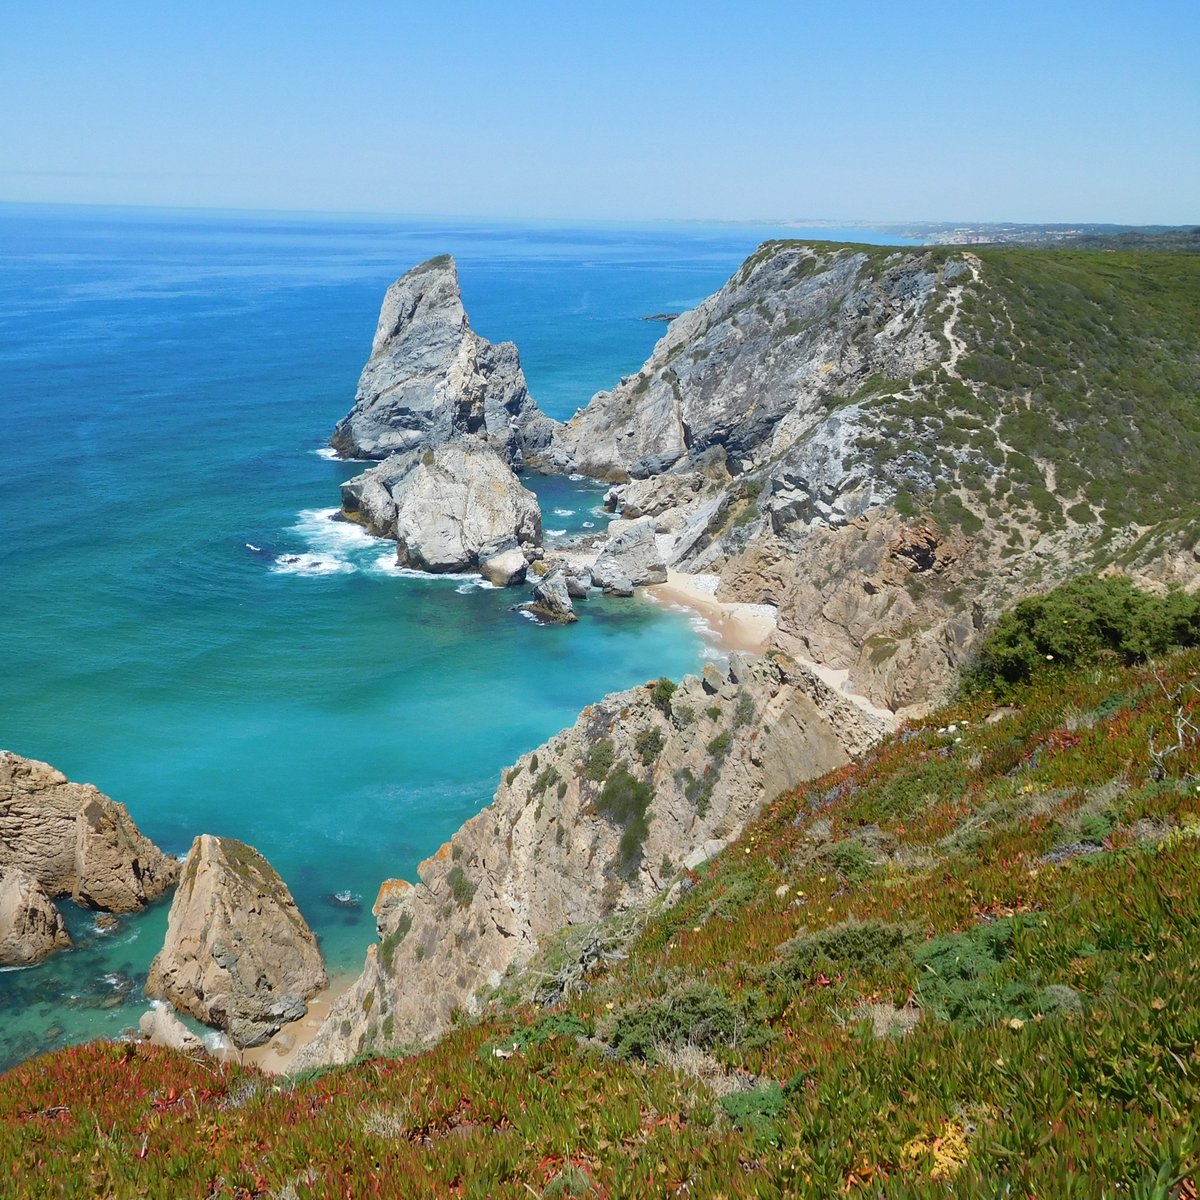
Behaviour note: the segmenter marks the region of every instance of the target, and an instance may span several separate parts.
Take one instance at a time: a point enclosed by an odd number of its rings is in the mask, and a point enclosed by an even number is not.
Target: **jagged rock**
[[[524,553],[517,547],[512,547],[495,551],[485,548],[479,552],[479,569],[484,578],[497,587],[515,586],[525,581],[528,565]]]
[[[161,1046],[184,1053],[202,1052],[205,1048],[203,1041],[184,1024],[167,1003],[156,1003],[141,1016],[138,1026],[139,1030],[153,1045]]]
[[[655,523],[650,517],[634,520],[615,520],[610,523],[608,539],[592,570],[593,582],[611,593],[624,581],[635,586],[665,582],[667,575],[667,569],[657,542]]]
[[[90,785],[74,783],[50,765],[0,750],[0,867],[18,868],[35,878],[50,897],[71,896],[80,906],[124,913],[142,908],[178,879],[179,863],[164,854],[140,833],[124,807]]]
[[[306,1000],[328,984],[317,942],[284,883],[261,854],[237,840],[202,835],[192,844],[169,915],[165,944],[151,966],[146,986],[146,995],[169,1000],[176,1008],[228,1033],[237,1046],[251,1046],[262,1042],[283,1025],[306,1014]]]
[[[390,286],[383,301],[370,357],[362,372],[352,411],[337,425],[330,444],[345,457],[382,459],[394,453],[435,446],[467,433],[485,435],[508,462],[518,466],[526,444],[536,450],[548,442],[552,425],[529,396],[516,347],[510,342],[494,344],[472,332],[464,309],[454,259],[445,254],[418,265]]]
[[[634,585],[627,575],[619,569],[614,569],[606,573],[601,584],[604,595],[627,598],[634,596]]]
[[[503,773],[494,801],[419,868],[419,885],[389,880],[375,905],[380,942],[370,948],[362,977],[334,1007],[312,1044],[297,1051],[294,1070],[348,1059],[363,1051],[434,1038],[446,1029],[455,1010],[478,1011],[477,991],[495,986],[508,968],[529,962],[542,938],[568,925],[589,924],[671,887],[692,851],[710,852],[736,836],[761,805],[779,792],[845,763],[877,740],[885,726],[802,667],[782,656],[740,663],[711,695],[694,675],[683,679],[664,712],[649,685],[614,694],[584,710],[578,721]],[[617,776],[624,795],[640,796],[645,805],[644,820],[631,847],[621,822],[605,815],[605,783],[588,777],[581,765],[602,741],[612,750],[608,778]]]
[[[381,535],[396,538],[399,558],[401,565],[432,572],[468,571],[495,557],[498,546],[513,549],[524,558],[526,548],[531,555],[540,551],[541,518],[536,496],[521,485],[513,471],[490,444],[475,436],[465,436],[432,449],[394,456],[342,486],[343,511]],[[505,560],[515,568],[516,559]]]
[[[568,594],[571,599],[586,599],[592,586],[592,577],[590,572],[583,572],[575,573],[569,571],[566,575],[566,585]]]
[[[531,602],[519,606],[522,610],[530,612],[541,620],[550,623],[570,623],[579,620],[572,604],[568,583],[568,578],[562,568],[554,568],[538,579],[533,588],[533,598]]]
[[[69,946],[71,941],[61,915],[39,882],[23,870],[0,866],[0,966],[27,965],[38,961],[57,950]]]

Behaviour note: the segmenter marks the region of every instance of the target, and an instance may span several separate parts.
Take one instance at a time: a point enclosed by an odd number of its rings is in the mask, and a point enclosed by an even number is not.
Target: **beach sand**
[[[642,588],[644,596],[664,606],[676,605],[696,612],[702,617],[723,650],[761,654],[767,649],[776,627],[776,610],[772,605],[736,603],[717,600],[714,594],[719,583],[718,575],[694,574],[668,571],[667,582]]]
[[[261,1045],[238,1052],[230,1051],[231,1055],[247,1065],[252,1065],[269,1074],[281,1074],[289,1071],[297,1050],[312,1040],[334,1004],[356,981],[357,976],[345,974],[332,977],[328,987],[308,1001],[308,1011],[303,1018],[283,1026],[276,1035]]]

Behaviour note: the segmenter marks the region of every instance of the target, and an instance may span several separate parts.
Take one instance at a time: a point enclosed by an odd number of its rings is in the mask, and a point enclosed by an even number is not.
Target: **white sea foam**
[[[582,523],[582,528],[586,529],[590,529],[595,528],[595,523],[590,521],[586,521]]]
[[[563,536],[567,533],[567,529],[547,529],[545,532],[546,536],[557,537]]]
[[[277,558],[270,569],[272,573],[317,576],[354,573],[358,568],[352,563],[343,559],[307,553],[296,555],[283,555]]]
[[[332,461],[338,461],[339,457],[336,451],[332,447],[324,446],[311,451],[316,455],[324,459]]]
[[[554,516],[555,515],[561,517],[567,517],[575,515],[576,510],[560,508],[556,508],[552,510]]]
[[[569,481],[578,482],[583,481],[585,477],[581,474],[573,473],[568,476]]]

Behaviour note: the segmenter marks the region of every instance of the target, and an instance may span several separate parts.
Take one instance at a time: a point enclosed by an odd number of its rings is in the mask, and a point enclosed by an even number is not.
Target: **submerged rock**
[[[142,908],[178,879],[179,863],[164,854],[139,832],[123,805],[115,802],[90,785],[70,782],[61,772],[47,764],[0,750],[0,867],[16,868],[35,878],[50,897],[71,896],[80,906],[124,913]]]
[[[286,885],[262,855],[238,840],[201,835],[192,844],[170,912],[164,947],[151,966],[145,990],[149,996],[169,1000],[176,1008],[228,1033],[239,1047],[260,1044],[287,1022],[301,1018],[307,1010],[306,1001],[328,983],[316,939],[299,911]]]
[[[38,961],[57,950],[69,946],[71,941],[61,915],[39,882],[25,871],[14,868],[0,868],[0,966],[28,965]]]
[[[463,306],[455,262],[445,254],[418,265],[389,287],[382,305],[370,357],[361,374],[352,411],[337,425],[330,444],[345,457],[382,459],[394,453],[436,446],[464,434],[481,434],[490,439],[507,462],[520,465],[523,449],[544,447],[554,426],[530,397],[514,343],[493,344],[472,331]]]

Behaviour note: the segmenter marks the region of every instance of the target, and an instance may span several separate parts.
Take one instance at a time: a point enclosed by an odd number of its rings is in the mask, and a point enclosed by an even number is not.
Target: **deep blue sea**
[[[764,237],[801,236],[896,242],[878,231],[783,229],[745,225],[585,226],[0,206],[0,747],[49,762],[124,803],[142,830],[170,853],[183,854],[200,831],[238,837],[261,849],[289,884],[335,972],[356,972],[374,930],[369,908],[382,878],[414,876],[417,863],[491,799],[501,767],[554,733],[605,692],[696,668],[709,647],[693,622],[643,601],[589,600],[572,628],[541,628],[509,611],[518,596],[464,579],[427,579],[396,573],[392,545],[331,521],[340,482],[362,468],[321,456],[333,425],[350,407],[386,285],[430,255],[454,253],[472,326],[487,338],[517,342],[533,395],[550,415],[563,417],[642,364],[664,327],[643,316],[686,309],[717,288]],[[33,968],[0,972],[0,1066],[70,1040],[119,1033],[145,1009],[140,986],[165,929],[166,903],[106,933],[64,901],[77,947]],[[602,521],[598,484],[534,478],[548,530],[563,538]],[[337,892],[362,898],[358,909],[331,902]]]

